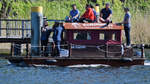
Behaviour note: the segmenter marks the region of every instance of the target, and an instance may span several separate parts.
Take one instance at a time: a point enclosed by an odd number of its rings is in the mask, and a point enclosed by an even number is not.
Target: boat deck
[[[72,48],[69,56],[56,57],[52,57],[51,55],[47,57],[43,56],[14,56],[6,57],[11,63],[15,63],[18,64],[23,62],[28,65],[52,65],[63,66],[83,64],[102,64],[114,66],[123,66],[140,65],[144,65],[144,62],[145,58],[142,54],[138,56],[139,55],[134,55],[133,48],[125,48],[124,50],[124,54],[122,54],[121,49],[122,48],[118,45],[114,46],[115,45],[110,45],[108,46],[94,47],[90,46],[77,49],[78,48]]]

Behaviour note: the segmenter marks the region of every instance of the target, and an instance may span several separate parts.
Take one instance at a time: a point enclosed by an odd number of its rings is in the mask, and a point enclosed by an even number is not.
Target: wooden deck
[[[22,57],[24,56],[18,56],[6,57],[10,62],[15,64],[24,63],[28,65],[52,65],[63,66],[76,65],[81,64],[79,65],[86,64],[86,65],[93,64],[102,64],[114,66],[125,66],[140,65],[144,65],[145,58],[142,56],[134,56],[132,50],[133,52],[132,48],[130,49],[126,49],[125,53],[123,55],[121,54],[119,46],[114,47],[110,46],[108,46],[108,52],[99,51],[97,48],[89,47],[82,49],[72,49],[71,54],[70,56],[66,57],[54,57],[50,56],[46,57],[42,56],[36,56],[30,57],[32,56],[28,56]],[[113,52],[118,52],[116,53],[110,53],[110,51]],[[105,49],[105,47],[101,47],[101,49]],[[125,54],[128,53],[130,54]]]

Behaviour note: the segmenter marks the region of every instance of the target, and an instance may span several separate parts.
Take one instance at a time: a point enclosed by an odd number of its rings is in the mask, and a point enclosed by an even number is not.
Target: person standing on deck
[[[94,16],[95,18],[94,13],[90,5],[88,3],[86,6],[86,11],[85,12],[81,17],[79,21],[80,22],[88,22],[93,23],[94,21]]]
[[[122,23],[123,25],[124,23],[124,28],[126,39],[126,43],[127,47],[128,47],[132,46],[130,44],[130,35],[131,23],[130,18],[131,20],[131,15],[129,11],[129,8],[124,8],[125,16],[124,14],[124,19]]]
[[[61,45],[60,47],[62,38],[62,33],[64,28],[63,27],[63,23],[61,23],[55,22],[54,26],[53,27],[53,36],[54,46],[55,44],[54,50],[56,50],[56,54],[55,52],[54,56],[60,56]]]
[[[100,12],[100,19],[99,17],[100,22],[104,23],[108,23],[113,22],[111,20],[112,14],[112,10],[110,8],[110,4],[108,3],[106,3],[105,8],[103,8]]]
[[[42,55],[44,54],[44,56],[48,56],[47,49],[48,40],[50,33],[50,31],[48,27],[48,22],[46,21],[44,21],[44,25],[41,30],[41,50],[43,54]]]

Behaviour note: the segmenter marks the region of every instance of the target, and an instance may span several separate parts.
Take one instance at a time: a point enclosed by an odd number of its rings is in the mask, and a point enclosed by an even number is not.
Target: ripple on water
[[[7,65],[9,64],[5,61],[7,60],[0,60],[0,84],[150,84],[150,66],[146,65],[147,66],[141,66],[123,67],[109,67],[105,66],[95,67],[19,67],[12,65]]]

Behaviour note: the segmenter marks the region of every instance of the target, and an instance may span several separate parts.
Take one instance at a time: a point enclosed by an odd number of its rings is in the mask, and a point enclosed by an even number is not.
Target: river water
[[[44,66],[32,67],[21,67],[9,64],[7,60],[0,60],[0,84],[150,84],[150,61],[147,60],[143,66],[139,66],[123,67],[119,67],[101,66],[93,66],[95,65],[89,66],[81,66],[63,67],[50,66],[42,67]]]

